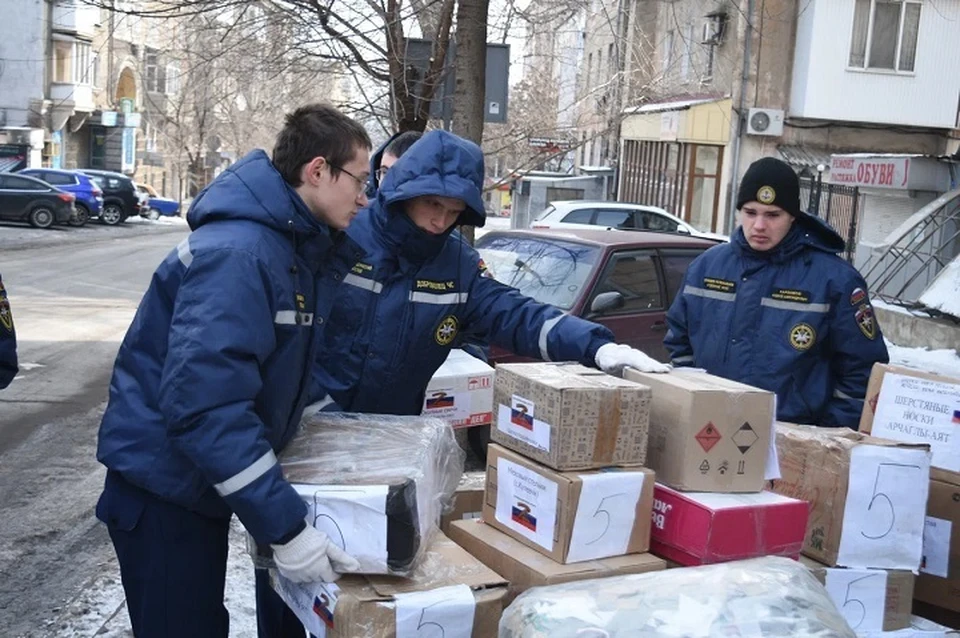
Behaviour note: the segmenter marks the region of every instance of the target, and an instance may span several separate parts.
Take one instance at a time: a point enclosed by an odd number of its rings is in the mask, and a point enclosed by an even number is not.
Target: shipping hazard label
[[[708,452],[719,442],[722,437],[712,422],[708,422],[695,436],[695,438],[700,445],[704,452]]]
[[[745,422],[732,438],[734,443],[742,454],[746,454],[759,439],[759,436],[748,422]]]

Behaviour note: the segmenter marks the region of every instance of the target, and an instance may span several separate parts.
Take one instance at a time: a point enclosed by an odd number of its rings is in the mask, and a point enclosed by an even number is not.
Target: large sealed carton
[[[702,492],[760,492],[764,487],[764,477],[775,410],[774,394],[766,391],[701,372],[680,369],[667,374],[643,373],[627,368],[624,377],[650,387],[653,394],[651,405],[650,434],[647,466],[656,472],[658,482],[680,490]]]
[[[838,610],[857,633],[891,631],[911,627],[912,601],[916,576],[910,571],[898,570],[832,568],[806,557],[802,557],[801,561],[827,589]]]
[[[690,566],[739,560],[763,556],[799,557],[805,535],[808,513],[808,504],[802,501],[769,492],[749,493],[699,493],[681,492],[657,483],[655,490],[654,511],[652,516],[651,551],[657,555],[685,566]]]
[[[496,422],[491,431],[492,441],[559,471],[599,468],[607,466],[641,466],[646,460],[650,397],[650,388],[577,364],[533,363],[498,365],[494,395]]]
[[[931,479],[924,538],[922,561],[916,587],[915,598],[926,603],[954,611],[960,612],[960,474]]]
[[[960,380],[906,367],[878,363],[874,365],[868,384],[859,430],[877,437],[906,442],[930,444],[932,453],[932,476],[939,476],[939,471],[960,472]]]
[[[611,468],[605,471],[560,473],[492,443],[488,449],[487,482],[483,515],[484,521],[532,548],[560,563],[572,563],[648,551],[654,487],[654,472],[644,468]]]
[[[448,534],[450,524],[455,520],[478,519],[482,516],[486,478],[484,471],[464,472],[453,496],[450,508],[446,510],[441,519],[441,531]]]
[[[773,491],[810,502],[810,514],[803,550],[804,554],[826,565],[862,568],[902,569],[916,572],[920,566],[925,514],[929,484],[930,446],[896,442],[872,437],[844,428],[828,428],[776,423],[776,438],[782,478],[774,482]]]
[[[667,567],[664,560],[649,553],[631,554],[567,564],[558,563],[489,525],[477,520],[454,521],[450,527],[449,536],[471,554],[506,579],[509,583],[509,592],[504,601],[505,606],[521,593],[532,587],[621,575],[663,570]]]
[[[507,590],[505,580],[443,535],[438,534],[411,578],[347,575],[334,583],[296,584],[271,570],[272,585],[312,635],[330,638],[391,638],[402,635],[418,635],[418,630],[428,623],[439,635],[479,638],[495,638],[498,634],[498,624]]]
[[[426,389],[422,414],[448,420],[453,427],[465,427],[491,424],[493,420],[493,388],[494,370],[491,366],[459,349],[452,349],[447,358],[431,379]]]

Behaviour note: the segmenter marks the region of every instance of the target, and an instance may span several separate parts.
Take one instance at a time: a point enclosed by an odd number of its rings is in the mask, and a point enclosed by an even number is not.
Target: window
[[[637,213],[640,220],[639,228],[647,230],[666,232],[676,232],[679,226],[678,222],[660,214],[649,212]]]
[[[672,58],[674,42],[674,31],[670,30],[666,32],[663,42],[662,43],[663,48],[662,55],[662,68],[663,72],[667,72],[669,70],[672,63]]]
[[[73,43],[68,40],[54,40],[54,58],[53,81],[60,83],[70,83],[72,80],[72,73],[71,62]]]
[[[602,69],[603,65],[602,61],[603,57],[603,52],[601,48],[597,52],[597,57],[596,80],[596,85],[600,85],[602,81]]]
[[[702,254],[702,250],[675,249],[669,251],[661,250],[661,262],[663,267],[666,283],[668,296],[669,294],[670,304],[679,292],[686,271],[692,261]]]
[[[876,69],[906,72],[914,72],[921,9],[922,3],[915,1],[885,0],[856,0],[849,62],[849,66],[855,68]]]
[[[587,67],[586,78],[585,82],[586,90],[589,91],[591,87],[592,76],[593,68],[593,54],[589,53],[587,60]]]
[[[72,80],[74,84],[90,84],[91,58],[91,44],[87,42],[75,41],[73,47]]]
[[[688,25],[684,36],[683,49],[684,53],[681,62],[681,79],[685,81],[689,79],[690,74],[693,62],[693,49],[694,27]]]
[[[56,186],[67,185],[74,185],[77,183],[75,177],[67,174],[50,172],[45,172],[40,178],[48,183]]]
[[[614,228],[618,227],[625,226],[631,217],[631,211],[627,210],[611,209],[602,209],[598,211],[595,225]]]
[[[586,208],[584,209],[574,210],[566,215],[561,221],[565,223],[571,223],[590,224],[594,211],[592,208]]]
[[[99,80],[100,76],[100,56],[96,53],[91,53],[91,67],[89,82],[94,88],[100,88]]]
[[[594,293],[594,297],[605,292],[617,292],[624,296],[624,305],[609,314],[628,314],[663,309],[660,286],[656,267],[651,254],[632,252],[614,255]]]
[[[50,190],[45,185],[27,178],[10,175],[5,175],[0,183],[0,187],[10,190],[31,191],[43,191]]]
[[[614,53],[614,44],[610,43],[608,46],[608,67],[609,73],[606,74],[608,78],[616,72],[615,58]]]
[[[579,298],[583,288],[591,278],[591,274],[601,255],[600,249],[594,246],[559,240],[547,240],[524,237],[494,237],[487,235],[478,242],[477,249],[492,275],[499,281],[542,303],[554,305],[563,310],[569,310]]]
[[[145,78],[146,88],[147,92],[166,93],[166,68],[160,64],[160,57],[158,51],[151,49],[147,49],[145,56]]]
[[[148,121],[144,125],[145,149],[146,152],[156,152],[156,146],[157,134],[156,127]]]
[[[166,65],[166,93],[169,95],[175,95],[179,93],[181,88],[181,81],[179,67],[176,65]]]

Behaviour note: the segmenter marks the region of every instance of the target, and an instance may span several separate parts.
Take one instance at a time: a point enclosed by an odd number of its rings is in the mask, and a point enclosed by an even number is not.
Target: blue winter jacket
[[[776,392],[778,419],[797,423],[857,428],[872,364],[889,361],[887,351],[869,299],[866,285],[859,273],[836,254],[845,247],[842,238],[819,219],[802,214],[779,246],[765,253],[751,250],[740,228],[730,243],[713,247],[688,266],[682,289],[667,314],[669,330],[664,341],[674,365],[705,368],[710,373]]]
[[[415,143],[390,169],[370,207],[360,212],[347,231],[367,255],[356,263],[337,292],[337,302],[326,328],[315,371],[318,388],[316,399],[327,393],[340,409],[358,412],[413,415],[421,413],[426,386],[457,340],[487,341],[522,355],[550,360],[576,360],[593,367],[596,349],[614,339],[607,328],[565,314],[556,308],[536,301],[486,275],[478,253],[453,232],[435,237],[417,228],[403,212],[403,201],[422,195],[440,195],[460,199],[468,206],[457,222],[481,227],[485,220],[481,191],[484,171],[482,154],[477,145],[446,132],[433,130]],[[337,283],[326,276],[320,285],[330,287]]]
[[[18,372],[18,367],[16,341],[16,333],[7,293],[0,276],[0,389],[6,388],[11,382]]]
[[[98,459],[134,485],[182,506],[216,518],[235,512],[259,544],[280,541],[304,522],[306,506],[282,475],[275,456],[293,438],[309,395],[311,362],[315,360],[321,323],[329,315],[333,299],[316,297],[316,283],[321,269],[333,279],[341,278],[363,253],[340,232],[335,235],[313,218],[298,195],[279,175],[264,152],[256,150],[223,173],[195,200],[187,217],[193,231],[158,267],[117,356],[110,388],[110,398],[99,432]]]

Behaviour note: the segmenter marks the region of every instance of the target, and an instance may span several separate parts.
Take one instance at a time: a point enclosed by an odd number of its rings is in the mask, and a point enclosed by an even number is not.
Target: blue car
[[[71,226],[83,226],[92,217],[99,216],[103,205],[103,194],[101,188],[88,176],[81,173],[68,170],[39,168],[29,168],[19,171],[19,174],[36,178],[54,186],[58,189],[71,193],[76,197],[75,207],[76,215],[69,220]]]
[[[148,204],[141,209],[141,216],[154,220],[161,216],[178,216],[180,211],[180,203],[175,200],[159,196],[153,187],[148,184],[139,183],[135,184],[141,197],[146,196]]]

